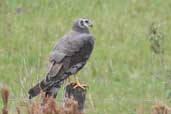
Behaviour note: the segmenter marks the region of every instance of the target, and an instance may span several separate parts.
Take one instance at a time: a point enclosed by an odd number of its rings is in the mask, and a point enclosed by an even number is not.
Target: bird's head
[[[91,27],[93,27],[93,22],[90,20],[86,18],[80,18],[75,20],[74,20],[73,24],[73,28],[83,30],[87,30]]]

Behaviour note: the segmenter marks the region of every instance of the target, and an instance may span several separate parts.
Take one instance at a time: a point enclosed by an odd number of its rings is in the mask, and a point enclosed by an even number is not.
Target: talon
[[[78,88],[78,87],[83,89],[84,90],[87,88],[85,87],[89,87],[85,84],[81,84],[79,81],[77,76],[75,75],[74,75],[76,82],[74,88],[73,86],[74,89]]]
[[[76,83],[77,84],[73,87],[74,89],[78,88],[78,87],[83,89],[84,91],[88,86],[84,84]]]

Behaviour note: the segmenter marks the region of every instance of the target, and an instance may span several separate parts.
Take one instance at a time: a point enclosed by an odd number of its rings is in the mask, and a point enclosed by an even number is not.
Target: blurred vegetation
[[[71,29],[71,25],[73,20],[80,17],[87,17],[94,21],[94,27],[91,31],[96,39],[94,51],[88,63],[82,71],[78,74],[81,82],[89,85],[89,89],[87,94],[86,109],[87,114],[110,114],[114,113],[119,114],[136,114],[138,110],[142,108],[147,113],[149,112],[149,108],[154,102],[159,101],[171,104],[171,50],[170,40],[171,34],[171,0],[164,0],[109,0],[105,1],[101,0],[86,0],[84,1],[78,0],[0,0],[0,83],[8,85],[11,93],[10,100],[11,98],[10,104],[15,108],[10,110],[16,109],[14,104],[19,103],[18,100],[26,99],[28,89],[39,80],[42,79],[46,71],[46,67],[48,63],[48,56],[54,45],[58,39]],[[161,34],[163,39],[160,44],[164,53],[155,54],[151,48],[152,43],[150,39],[152,34],[151,29],[152,25],[158,26],[157,27],[158,34]],[[61,101],[62,87],[57,100]],[[2,101],[0,101],[0,109],[2,106]],[[154,38],[159,36],[152,35]]]

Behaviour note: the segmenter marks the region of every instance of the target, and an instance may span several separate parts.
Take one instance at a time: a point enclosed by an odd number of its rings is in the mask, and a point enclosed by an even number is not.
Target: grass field
[[[15,108],[15,104],[19,104],[23,100],[27,98],[26,94],[29,88],[43,78],[47,67],[49,54],[57,40],[67,32],[70,30],[72,21],[77,18],[82,17],[87,17],[94,21],[94,27],[91,31],[95,38],[96,38],[94,51],[89,61],[83,70],[78,74],[80,81],[89,85],[89,89],[87,93],[86,108],[86,114],[138,114],[139,111],[145,114],[149,114],[151,107],[155,102],[159,101],[164,103],[171,104],[171,44],[171,0],[105,0],[107,1],[99,0],[45,0],[0,0],[0,84],[4,84],[8,86],[11,92],[10,101],[11,113]],[[161,44],[164,53],[158,54],[154,54],[150,47],[149,36],[150,38],[150,28],[153,22],[156,25],[164,40]],[[63,90],[61,87],[60,94],[57,99],[60,103]],[[0,109],[2,106],[2,102],[0,99]]]

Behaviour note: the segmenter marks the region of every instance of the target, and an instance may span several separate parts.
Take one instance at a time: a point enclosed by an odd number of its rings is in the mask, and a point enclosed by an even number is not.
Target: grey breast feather
[[[50,56],[50,60],[54,59],[55,61],[59,62],[66,56],[71,56],[75,54],[75,53],[80,51],[80,50],[84,45],[86,43],[90,43],[92,45],[94,44],[94,40],[92,36],[91,35],[86,33],[78,34],[71,33],[71,34],[66,35],[58,42]]]

